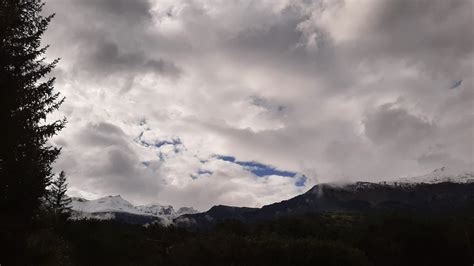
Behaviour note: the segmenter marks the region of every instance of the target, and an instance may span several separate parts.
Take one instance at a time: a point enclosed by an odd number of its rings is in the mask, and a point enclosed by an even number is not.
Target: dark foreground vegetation
[[[474,218],[472,212],[468,215],[452,215],[448,217],[437,215],[421,215],[394,213],[372,214],[334,212],[317,215],[308,215],[246,224],[236,220],[226,220],[217,224],[212,230],[201,231],[155,225],[145,227],[109,221],[85,221],[67,222],[56,228],[42,229],[29,238],[27,258],[31,264],[70,265],[419,265],[472,265],[474,250]]]

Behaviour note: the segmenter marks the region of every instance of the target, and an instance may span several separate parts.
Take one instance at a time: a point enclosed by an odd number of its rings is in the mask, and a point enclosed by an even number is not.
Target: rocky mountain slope
[[[320,213],[330,211],[392,211],[433,212],[450,212],[474,207],[474,174],[469,172],[454,174],[441,167],[430,174],[410,179],[400,179],[396,181],[375,183],[367,182],[357,182],[349,184],[318,184],[305,193],[291,199],[257,208],[244,208],[225,206],[215,206],[206,212],[179,216],[174,223],[184,226],[208,227],[223,219],[236,219],[244,221],[251,221],[311,213]]]

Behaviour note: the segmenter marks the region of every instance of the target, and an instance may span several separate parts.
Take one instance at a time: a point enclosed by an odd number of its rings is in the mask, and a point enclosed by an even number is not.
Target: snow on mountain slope
[[[137,206],[136,208],[145,214],[162,218],[161,222],[165,225],[169,225],[172,224],[174,219],[181,215],[186,214],[193,214],[198,212],[195,209],[187,207],[183,207],[181,208],[177,211],[175,211],[173,207],[169,205],[167,206],[160,205],[156,204],[148,204],[150,205],[145,205]]]
[[[119,195],[116,196],[109,196],[101,198],[94,200],[87,200],[80,198],[72,198],[71,206],[73,210],[89,213],[108,212],[124,212],[136,214],[144,214],[132,205],[132,204],[125,200]]]
[[[90,220],[88,219],[97,220],[111,220],[115,218],[115,214],[111,212],[107,212],[103,213],[104,212],[94,213],[90,213],[86,212],[76,211],[73,210],[72,214],[71,212],[71,218],[69,219],[76,220]]]
[[[319,194],[321,189],[321,185],[343,188],[356,191],[363,190],[367,190],[382,185],[410,187],[420,184],[427,184],[450,183],[465,184],[474,183],[474,171],[466,171],[454,170],[446,167],[442,167],[427,174],[419,176],[398,178],[389,178],[379,182],[369,181],[359,181],[340,183],[331,183],[319,184],[310,189],[307,193]]]
[[[394,182],[407,183],[425,183],[432,184],[448,182],[453,183],[474,183],[474,172],[468,172],[470,171],[462,172],[453,170],[445,167],[440,167],[442,168],[437,169],[430,173],[425,175],[408,178],[401,178],[394,181]]]
[[[93,200],[87,200],[82,198],[72,197],[71,207],[73,211],[72,218],[76,220],[85,219],[107,220],[115,218],[117,213],[122,213],[152,217],[157,217],[160,222],[165,225],[170,225],[174,219],[181,215],[194,213],[198,212],[192,208],[185,207],[181,208],[176,212],[172,206],[164,206],[156,204],[137,206],[132,205],[132,204],[124,199],[119,195],[115,196],[109,196]]]
[[[150,205],[145,205],[137,206],[136,208],[142,212],[143,213],[144,213],[155,216],[169,216],[175,214],[174,208],[171,206],[164,206],[156,204],[148,204]]]
[[[136,216],[132,219],[145,218],[141,220],[156,220],[165,225],[171,225],[175,219],[182,215],[198,213],[195,209],[186,207],[176,210],[170,205],[151,204],[145,205],[135,206],[118,195],[116,196],[109,196],[94,200],[88,200],[81,198],[72,198],[71,206],[73,211],[72,219],[97,219],[101,220],[116,219],[120,219],[120,217],[127,217]],[[420,176],[408,178],[402,178],[378,183],[368,182],[357,182],[346,184],[321,184],[314,187],[307,192],[310,193],[321,194],[321,190],[324,185],[329,186],[333,186],[356,191],[361,191],[368,190],[383,185],[393,185],[411,187],[421,183],[433,184],[446,182],[455,183],[474,183],[474,172],[461,172],[442,167],[428,174]]]

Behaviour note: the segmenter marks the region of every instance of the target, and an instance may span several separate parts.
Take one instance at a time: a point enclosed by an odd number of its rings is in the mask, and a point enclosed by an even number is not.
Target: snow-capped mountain
[[[82,198],[72,197],[71,207],[73,211],[72,215],[72,219],[78,220],[81,219],[94,219],[103,220],[118,219],[130,221],[138,223],[148,223],[158,221],[164,225],[170,225],[174,219],[183,214],[192,214],[197,212],[195,209],[187,207],[180,208],[176,212],[172,206],[164,206],[157,204],[135,206],[121,197],[121,195],[109,196],[93,200],[87,200]]]
[[[207,212],[199,213],[193,208],[184,207],[176,210],[170,205],[151,204],[135,206],[118,195],[105,197],[94,200],[88,200],[81,198],[72,198],[71,206],[73,211],[72,219],[93,219],[108,220],[113,219],[136,224],[146,224],[158,222],[164,225],[189,223],[203,224],[228,218],[247,220],[252,220],[312,212],[320,212],[337,210],[400,209],[437,209],[441,210],[457,208],[465,203],[473,201],[474,177],[474,172],[463,172],[455,171],[442,167],[426,175],[381,182],[357,182],[346,184],[318,184],[303,194],[291,199],[257,208],[243,208],[227,206],[214,206]]]
[[[461,211],[474,206],[474,172],[457,172],[444,168],[440,168],[427,175],[382,182],[357,182],[346,184],[317,184],[305,193],[290,199],[256,208],[243,208],[228,206],[215,206],[206,212],[181,216],[175,220],[175,224],[192,227],[212,227],[215,223],[227,219],[235,219],[248,222],[281,217],[338,211],[375,212],[407,212],[418,213],[422,212],[431,213],[447,213]]]
[[[165,225],[169,225],[173,223],[173,220],[181,215],[188,214],[193,214],[198,212],[191,207],[182,207],[175,211],[172,205],[168,205],[148,204],[150,205],[143,205],[135,207],[144,214],[158,217],[162,218],[161,223]]]
[[[73,210],[81,212],[91,213],[106,212],[125,212],[137,214],[142,214],[142,212],[140,211],[129,202],[123,199],[119,194],[115,196],[109,196],[101,198],[94,200],[88,200],[81,198],[72,198],[71,206]]]
[[[422,183],[429,184],[446,183],[444,182],[453,183],[458,183],[462,184],[469,183],[474,183],[474,172],[464,171],[458,171],[445,167],[441,167],[428,174],[423,175],[414,177],[405,178],[401,178],[392,182],[407,183],[413,184]]]

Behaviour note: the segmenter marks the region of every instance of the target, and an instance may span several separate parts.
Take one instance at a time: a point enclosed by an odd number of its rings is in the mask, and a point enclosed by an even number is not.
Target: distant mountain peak
[[[176,210],[172,205],[151,204],[135,206],[118,195],[104,197],[94,200],[88,200],[81,198],[72,198],[73,219],[121,219],[142,224],[152,223],[158,221],[163,225],[178,224],[191,224],[215,222],[222,219],[231,218],[244,220],[278,216],[292,214],[301,214],[307,212],[321,212],[335,210],[364,210],[372,208],[418,208],[422,209],[426,207],[423,202],[437,204],[436,208],[444,209],[446,204],[453,203],[452,199],[456,200],[456,205],[472,199],[472,192],[474,181],[474,171],[459,171],[443,166],[427,174],[408,178],[400,178],[395,180],[376,183],[362,181],[342,184],[334,183],[323,183],[315,185],[305,193],[290,199],[257,208],[238,207],[222,205],[213,206],[206,212],[201,213],[190,207],[183,207]],[[423,188],[419,194],[409,194],[419,188]],[[445,202],[444,197],[451,197]]]
[[[474,171],[463,171],[457,170],[443,166],[434,170],[430,173],[424,175],[407,178],[401,178],[393,181],[393,182],[408,183],[425,183],[432,184],[448,182],[451,183],[474,183]]]
[[[340,184],[336,183],[324,183],[315,185],[305,193],[292,198],[264,206],[260,208],[244,208],[218,205],[211,208],[206,212],[181,216],[175,220],[175,224],[182,226],[210,228],[220,221],[228,219],[234,219],[247,222],[283,217],[346,211],[352,212],[381,211],[434,212],[449,212],[465,208],[474,202],[474,174],[470,172],[457,172],[444,167],[423,176],[397,180],[398,181],[376,183],[370,182],[356,182]]]
[[[164,225],[168,225],[172,223],[172,220],[181,215],[195,213],[198,211],[190,207],[183,207],[176,211],[174,210],[173,206],[167,205],[151,204],[147,205],[135,206],[123,198],[119,195],[111,195],[93,200],[89,200],[76,197],[72,197],[71,207],[74,212],[72,218],[77,220],[82,219],[94,219],[107,220],[116,218],[116,214],[131,215],[146,217],[150,220],[157,219]]]

